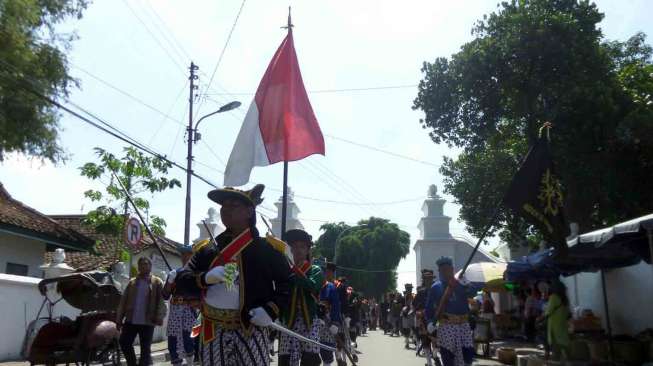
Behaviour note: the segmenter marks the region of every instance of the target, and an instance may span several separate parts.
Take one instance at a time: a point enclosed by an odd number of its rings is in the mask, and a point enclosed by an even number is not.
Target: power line
[[[151,6],[150,2],[146,0],[145,2],[147,7],[150,11],[158,20],[163,29],[167,31],[170,36],[171,42],[168,38],[168,42],[172,45],[174,50],[179,53],[179,49],[183,53],[182,58],[186,57],[187,60],[191,60],[190,55],[186,51],[183,46],[178,40],[175,35],[170,29],[167,24],[159,15],[155,8]],[[165,32],[161,31],[162,35],[163,33],[165,38]]]
[[[327,174],[331,174],[336,181],[340,181],[343,186],[348,189],[352,192],[354,197],[359,199],[364,202],[368,202],[368,203],[376,208],[380,209],[381,213],[385,216],[389,216],[389,213],[384,209],[375,204],[368,199],[361,193],[355,187],[339,176],[325,165],[320,163],[318,160],[314,162],[316,168],[325,170]]]
[[[181,89],[174,100],[172,104],[167,111],[167,115],[169,115],[172,111],[176,105],[184,91],[185,91],[189,81],[187,79],[187,81]],[[162,121],[159,124],[159,126],[155,132],[151,137],[148,142],[150,145],[161,130],[167,118],[165,116]],[[185,113],[187,113],[186,110]]]
[[[338,183],[333,184],[328,180],[333,178],[320,172],[317,172],[311,168],[303,162],[300,162],[299,166],[303,167],[305,169],[309,170],[309,172],[316,176],[322,176],[323,179],[319,179],[319,181],[327,186],[332,190],[338,194],[343,194],[346,196],[347,194]],[[369,207],[361,206],[356,206],[367,214],[373,214],[373,210],[372,212]]]
[[[195,163],[199,165],[203,166],[209,169],[217,172],[223,175],[224,175],[224,171],[218,169],[200,161],[194,160]]]
[[[185,126],[181,124],[180,124],[177,129],[177,134],[176,132],[175,138],[171,147],[169,154],[170,155],[172,156],[179,140],[179,138],[181,134],[181,132]],[[184,114],[185,117],[188,112],[187,113],[187,110]]]
[[[178,63],[178,62],[168,51],[161,43],[157,37],[156,37],[145,23],[136,13],[130,5],[129,6],[128,0],[123,0],[123,2],[127,7],[132,14],[140,23],[146,30],[149,35],[154,39],[157,44],[166,54],[175,65],[181,69],[183,74],[185,72],[185,68]]]
[[[313,94],[330,93],[352,92],[365,91],[385,90],[394,89],[414,88],[418,86],[417,84],[411,84],[409,85],[399,85],[389,86],[369,87],[351,88],[335,89],[326,89],[310,90],[306,92]],[[249,95],[253,95],[256,93],[250,92],[240,92],[236,93],[212,93],[207,95],[223,95],[227,94],[232,95],[242,95],[240,96]]]
[[[187,58],[183,55],[180,52],[176,47],[174,43],[170,40],[166,33],[162,30],[158,23],[154,19],[151,14],[151,11],[148,11],[147,7],[139,5],[138,6],[140,7],[142,12],[149,21],[149,22],[154,28],[158,33],[158,34],[167,44],[170,48],[182,61],[184,64],[188,60],[190,60],[190,57]],[[139,3],[139,1],[134,1],[134,3]],[[149,4],[146,0],[145,3]]]
[[[153,111],[160,115],[165,119],[169,120],[181,125],[185,125],[180,121],[175,119],[169,116],[169,113],[166,113],[135,96],[124,90],[110,83],[99,77],[80,67],[71,63],[73,67],[83,72],[83,73],[96,80],[115,91],[129,98]],[[187,82],[184,86],[184,90],[187,84]],[[180,97],[178,95],[177,99]]]
[[[363,144],[339,137],[327,134],[325,134],[326,137],[343,142],[356,146],[385,154],[399,158],[412,161],[418,163],[438,168],[440,167],[439,165],[422,160],[389,151],[368,145]]]
[[[211,154],[221,163],[223,167],[226,167],[226,163],[224,161],[210,146],[210,145],[203,140],[200,140],[203,145],[204,145],[206,149],[208,149]],[[224,172],[223,173],[224,175]]]
[[[214,78],[219,66],[220,65],[231,38],[236,26],[245,4],[247,0],[243,0],[237,14],[233,24],[223,47],[217,61],[205,90],[205,92],[208,91]],[[200,103],[197,109],[198,114],[203,103]]]
[[[433,167],[438,168],[440,167],[440,165],[401,154],[369,145],[358,143],[347,139],[332,135],[328,134],[324,134],[324,136],[332,139],[353,145],[362,148],[381,153],[386,154],[398,158],[422,164]],[[245,112],[238,110],[232,110],[231,113],[233,113],[232,117],[236,119],[238,122],[242,122],[242,118],[245,116]],[[222,101],[209,97],[206,99],[213,100],[218,103],[222,103]],[[240,119],[236,116],[236,112],[240,114]]]
[[[139,98],[78,66],[74,65],[73,66],[94,79],[99,81],[108,87],[124,95],[138,103],[143,105],[161,115],[166,119],[178,123],[179,127],[169,155],[172,155],[177,144],[182,129],[185,125],[179,120],[170,117],[170,113],[166,113],[143,101]],[[361,201],[345,201],[339,200],[323,199],[307,196],[299,195],[295,195],[296,197],[317,202],[361,206],[373,206],[390,205],[411,202],[421,199],[421,197],[412,199],[395,201],[374,203],[366,199],[361,194],[356,192],[358,196],[364,199]],[[343,184],[347,186],[352,187],[349,183],[332,172],[329,172],[324,175],[334,180],[336,186]],[[204,140],[200,140],[207,148],[218,160],[223,166],[227,166],[224,161]],[[223,171],[209,167],[207,164],[201,163],[199,164],[224,174]],[[177,100],[187,85],[187,81],[176,99]],[[280,189],[269,188],[272,190],[282,191]],[[236,118],[239,121],[235,115],[231,114],[232,118]],[[335,181],[336,177],[341,183]],[[315,166],[313,169],[318,170]],[[325,166],[323,169],[327,169]]]
[[[95,122],[88,118],[63,105],[55,100],[33,89],[29,84],[39,84],[27,77],[20,78],[28,85],[19,85],[20,87],[39,98],[63,110],[84,122],[102,131],[147,153],[165,161],[178,168],[187,171],[185,167],[138,141],[97,116],[76,104],[69,102],[72,105],[98,121],[99,123]],[[217,187],[217,185],[205,178],[191,171],[192,175],[213,187]],[[0,62],[17,72],[17,68],[1,59]]]

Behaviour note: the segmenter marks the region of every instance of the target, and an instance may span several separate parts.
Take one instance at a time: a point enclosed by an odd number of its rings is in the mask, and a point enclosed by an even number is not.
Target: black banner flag
[[[538,228],[548,241],[557,249],[563,252],[567,249],[566,238],[569,234],[569,229],[564,214],[564,199],[560,179],[555,173],[550,151],[548,129],[552,126],[548,123],[541,128],[539,138],[529,151],[520,168],[514,176],[504,199],[504,204],[528,222]]]

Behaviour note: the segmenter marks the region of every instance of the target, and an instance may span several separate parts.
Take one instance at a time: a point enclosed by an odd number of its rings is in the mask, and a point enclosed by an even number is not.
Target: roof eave
[[[0,222],[0,232],[3,232],[15,235],[34,240],[42,241],[46,244],[52,244],[60,246],[64,248],[79,251],[88,252],[93,254],[97,254],[94,249],[94,243],[74,243],[29,229]]]

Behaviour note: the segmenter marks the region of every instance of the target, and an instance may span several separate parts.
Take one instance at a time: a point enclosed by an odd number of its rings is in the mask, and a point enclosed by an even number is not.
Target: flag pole
[[[283,184],[282,203],[281,222],[280,235],[282,240],[285,240],[287,223],[287,216],[288,186],[288,163],[287,159],[288,155],[286,149],[286,153],[284,157],[284,161]],[[292,32],[291,12],[291,8],[289,5],[288,10],[288,16],[287,23],[286,27],[281,27],[287,29],[288,33]],[[286,148],[287,150],[287,142],[286,140]]]
[[[285,240],[285,236],[287,223],[287,202],[288,196],[287,191],[288,187],[287,183],[288,177],[288,162],[284,160],[283,184],[282,202],[281,225],[280,234],[282,240]]]
[[[496,202],[494,211],[492,215],[476,245],[467,260],[460,273],[459,279],[464,275],[468,267],[471,263],[481,244],[487,235],[487,234],[498,218],[501,211],[502,206],[505,201],[506,197],[510,191],[510,185],[506,190],[499,202]],[[444,307],[450,297],[453,290],[453,286],[447,286],[442,298],[437,307],[435,315],[436,321],[444,311]],[[547,140],[550,140],[549,132],[552,125],[550,122],[545,122],[539,130],[540,138],[545,131],[546,132]],[[511,180],[511,184],[517,174],[517,171]]]

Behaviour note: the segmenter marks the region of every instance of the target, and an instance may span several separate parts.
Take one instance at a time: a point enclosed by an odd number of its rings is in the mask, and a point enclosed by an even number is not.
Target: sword
[[[293,331],[273,322],[269,327],[273,329],[295,338],[303,342],[312,344],[329,351],[335,352],[336,348],[321,343],[306,337]]]

